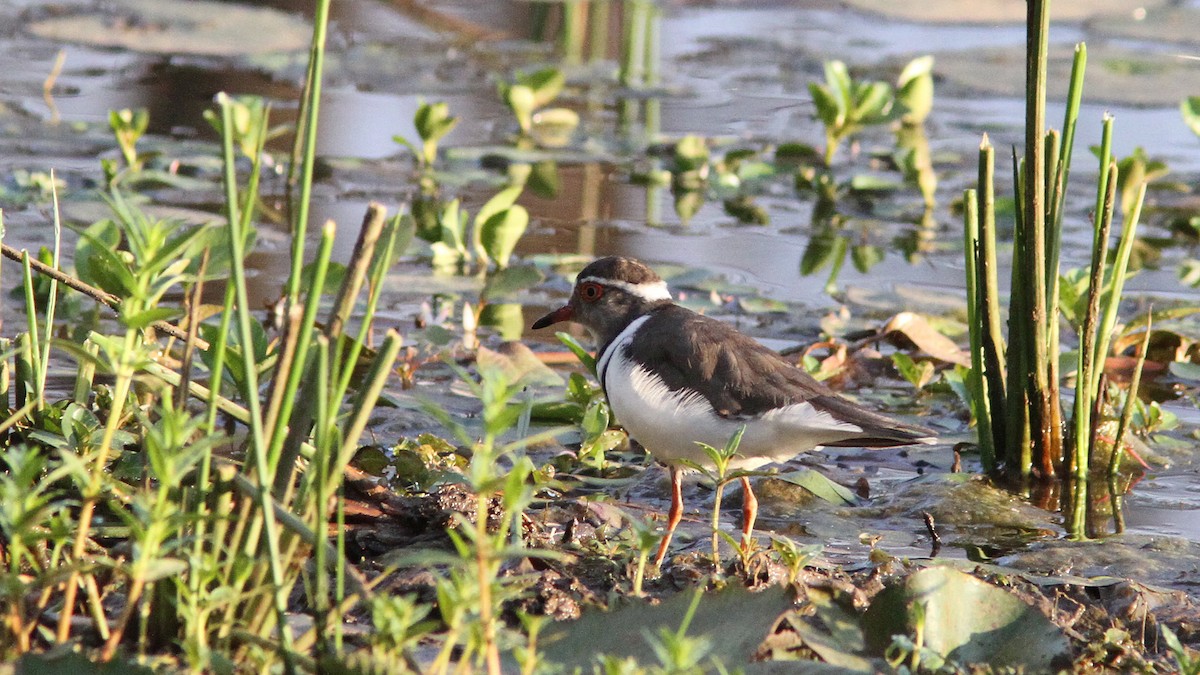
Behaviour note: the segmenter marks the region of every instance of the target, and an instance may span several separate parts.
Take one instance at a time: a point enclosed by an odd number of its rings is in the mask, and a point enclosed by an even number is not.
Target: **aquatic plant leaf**
[[[559,148],[567,146],[579,124],[580,119],[578,113],[568,108],[550,108],[535,113],[531,119],[530,135],[538,145],[547,148]]]
[[[475,227],[481,227],[493,216],[512,207],[516,202],[523,190],[523,184],[517,184],[505,188],[494,195],[481,207],[474,220]]]
[[[481,235],[481,242],[488,255],[501,268],[507,267],[517,243],[528,227],[529,219],[528,211],[520,205],[515,205],[490,217],[482,226]]]
[[[888,83],[878,82],[867,82],[859,85],[856,89],[854,99],[854,107],[851,113],[851,119],[860,124],[873,124],[888,120],[894,100],[892,87]]]
[[[543,656],[546,662],[562,665],[569,672],[576,667],[588,672],[599,655],[633,658],[643,665],[655,664],[657,659],[648,638],[657,637],[663,629],[676,632],[692,600],[691,593],[680,593],[655,606],[640,602],[610,611],[589,612],[577,621],[557,624],[545,630],[539,642],[544,646]],[[708,654],[729,667],[746,664],[778,618],[792,603],[789,592],[778,586],[756,593],[738,588],[730,588],[722,592],[705,594],[700,601],[687,631],[688,636],[704,636],[710,647]]]
[[[1192,132],[1200,137],[1200,96],[1189,96],[1181,102],[1180,109],[1185,123]]]
[[[430,104],[422,103],[414,116],[414,125],[423,141],[430,142],[435,142],[448,133],[458,124],[458,118],[450,115],[448,103],[443,102]]]
[[[93,224],[80,233],[80,238],[76,248],[75,266],[80,279],[115,295],[126,296],[134,289],[135,281],[127,263],[121,255],[115,250],[121,239],[118,227],[112,220],[103,220]]]
[[[811,469],[804,469],[795,471],[778,474],[775,478],[795,485],[804,489],[823,500],[836,505],[854,505],[858,503],[858,498],[851,490],[833,481],[819,472]]]
[[[535,194],[546,199],[553,199],[558,196],[560,189],[560,183],[558,169],[558,163],[552,160],[544,160],[533,164],[527,184],[530,190]]]
[[[1187,381],[1200,382],[1200,364],[1188,362],[1173,362],[1168,365],[1168,370],[1173,377]]]
[[[802,276],[807,276],[819,271],[834,261],[839,260],[844,256],[848,243],[846,237],[829,232],[821,232],[813,235],[805,249],[800,264],[800,272]]]
[[[839,108],[837,98],[825,87],[817,83],[809,83],[809,90],[814,102],[818,117],[823,124],[829,127],[837,125],[839,117]]]
[[[504,340],[511,341],[519,340],[526,325],[523,313],[523,306],[517,303],[490,303],[483,306],[480,312],[479,323],[495,330]]]
[[[896,100],[904,108],[903,121],[908,124],[921,124],[927,117],[933,107],[934,87],[932,72],[934,57],[930,55],[914,58],[907,64],[899,76],[897,83]]]
[[[687,135],[678,141],[674,147],[674,171],[679,172],[695,171],[706,165],[709,158],[709,152],[706,141],[703,137],[695,135]]]
[[[488,276],[482,293],[483,300],[490,302],[498,299],[511,297],[541,283],[545,277],[537,267],[530,265],[520,265],[501,269]]]
[[[1030,672],[1053,672],[1059,667],[1070,663],[1069,644],[1059,628],[1043,615],[1010,592],[952,568],[938,566],[919,571],[877,595],[862,619],[867,648],[871,653],[882,654],[893,642],[893,636],[910,636],[915,635],[914,606],[919,606],[916,614],[923,614],[923,646],[957,664],[988,664],[992,666],[1022,668]]]
[[[894,192],[904,187],[900,182],[879,176],[867,174],[857,174],[850,179],[850,188],[857,192]]]
[[[552,67],[539,70],[532,73],[519,75],[517,79],[518,84],[529,88],[533,95],[533,108],[540,108],[547,105],[557,97],[564,87],[566,82],[565,74],[561,70]]]
[[[855,269],[864,274],[868,273],[874,266],[883,260],[884,254],[880,247],[865,244],[851,247],[851,257]]]

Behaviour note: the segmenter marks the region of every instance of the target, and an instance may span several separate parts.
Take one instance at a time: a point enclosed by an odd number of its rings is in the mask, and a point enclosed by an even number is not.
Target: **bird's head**
[[[538,319],[533,325],[536,330],[564,321],[574,321],[589,329],[597,340],[603,344],[615,337],[628,324],[654,307],[672,301],[665,281],[646,265],[634,259],[614,256],[599,259],[590,264],[579,273],[570,299],[567,304]]]

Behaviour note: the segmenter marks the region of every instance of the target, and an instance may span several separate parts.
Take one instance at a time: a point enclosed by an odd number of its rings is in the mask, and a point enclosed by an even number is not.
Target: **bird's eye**
[[[601,285],[593,282],[589,282],[581,285],[579,290],[580,296],[583,300],[590,302],[598,300],[603,294],[604,290]]]

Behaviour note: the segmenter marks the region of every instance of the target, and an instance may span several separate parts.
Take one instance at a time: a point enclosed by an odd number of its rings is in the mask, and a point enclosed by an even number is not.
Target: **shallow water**
[[[984,131],[998,147],[998,175],[1006,175],[1006,147],[1022,140],[1020,95],[982,94],[961,83],[940,81],[927,128],[941,184],[925,251],[909,260],[897,251],[897,239],[918,236],[919,199],[907,191],[847,222],[846,235],[883,249],[884,259],[864,274],[845,264],[833,295],[826,291],[828,269],[804,277],[800,263],[811,242],[811,201],[776,187],[758,199],[772,219],[766,227],[740,226],[715,203],[708,203],[684,226],[673,211],[671,194],[629,184],[621,152],[642,133],[618,131],[608,83],[581,68],[571,72],[577,85],[564,101],[585,113],[589,161],[562,161],[558,199],[524,197],[534,222],[517,253],[629,254],[657,263],[705,269],[795,307],[792,320],[811,330],[820,316],[848,305],[856,315],[884,316],[906,308],[942,315],[962,312],[961,223],[949,206],[974,177],[974,154]],[[442,142],[455,166],[471,169],[483,148],[506,142],[515,126],[493,90],[495,75],[547,61],[550,47],[527,42],[530,6],[518,3],[443,2],[436,8],[465,23],[505,35],[497,40],[454,40],[376,0],[338,0],[329,78],[322,107],[320,151],[331,157],[361,160],[353,167],[338,166],[318,190],[311,222],[333,219],[343,226],[334,259],[348,257],[354,228],[370,199],[400,204],[413,189],[407,161],[392,135],[415,136],[411,118],[420,99],[447,101],[462,123]],[[806,83],[820,78],[822,58],[840,58],[878,78],[892,80],[906,60],[931,51],[940,60],[956,59],[964,48],[1017,47],[1025,40],[1022,27],[924,23],[880,17],[814,2],[773,2],[759,8],[715,3],[664,7],[660,24],[662,86],[646,94],[661,103],[660,122],[644,133],[672,138],[689,132],[754,145],[793,141],[822,144]],[[151,111],[152,131],[181,141],[212,137],[201,116],[217,91],[262,95],[277,100],[281,122],[293,115],[303,56],[270,60],[142,55],[128,51],[59,44],[26,34],[22,26],[47,14],[39,2],[1,9],[4,77],[0,79],[0,102],[17,111],[0,148],[0,167],[61,171],[74,187],[99,178],[95,152],[108,147],[103,129],[71,133],[72,124],[101,125],[112,108],[145,107]],[[1087,100],[1081,117],[1064,255],[1065,267],[1085,263],[1092,160],[1084,148],[1098,140],[1100,115],[1109,110],[1117,116],[1116,153],[1121,157],[1137,146],[1168,162],[1176,179],[1191,185],[1200,169],[1200,141],[1183,125],[1176,106]],[[1144,479],[1124,502],[1129,532],[1178,535],[1200,542],[1200,474],[1183,461],[1179,468]],[[1183,246],[1167,246],[1157,264],[1131,281],[1129,290],[1158,302],[1197,303],[1200,294],[1175,282],[1177,264],[1194,253]],[[392,280],[398,285],[384,303],[386,315],[410,322],[420,302],[454,285],[401,287],[426,267],[410,258]],[[29,246],[47,242],[44,204],[5,207],[9,242]],[[258,303],[270,300],[286,270],[286,253],[274,231],[268,251],[257,254]],[[1055,26],[1054,42],[1114,42],[1085,23]],[[60,47],[67,61],[48,105],[39,89]],[[865,134],[861,153],[892,144],[888,133]],[[463,189],[468,207],[476,209],[490,190],[476,185]],[[1048,117],[1057,124],[1061,114],[1060,94],[1052,96]],[[1167,237],[1160,221],[1150,219],[1143,234]],[[528,304],[550,304],[561,297],[554,292],[537,294]],[[290,10],[306,3],[277,0],[272,5]],[[590,109],[586,99],[594,92],[605,104]],[[1120,43],[1148,49],[1152,44],[1123,38]]]

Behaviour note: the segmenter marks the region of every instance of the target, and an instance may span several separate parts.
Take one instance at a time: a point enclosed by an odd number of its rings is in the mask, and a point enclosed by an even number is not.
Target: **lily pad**
[[[587,613],[577,621],[556,625],[546,630],[539,642],[544,646],[543,656],[546,661],[564,666],[567,672],[577,668],[589,673],[597,656],[602,654],[635,659],[644,666],[658,662],[649,638],[657,639],[662,630],[677,631],[693,599],[691,593],[681,593],[657,605],[642,603],[633,604],[612,611]],[[778,618],[792,603],[790,593],[777,585],[757,593],[738,588],[707,594],[699,602],[687,631],[688,636],[703,636],[709,644],[709,656],[718,659],[727,667],[747,664]]]
[[[1070,664],[1070,649],[1066,637],[1049,619],[1008,591],[948,567],[933,567],[915,573],[877,595],[862,619],[868,650],[881,654],[891,644],[895,635],[913,636],[917,629],[914,620],[914,606],[921,607],[915,614],[923,614],[923,646],[957,664],[988,664],[994,667],[1012,667],[1031,672],[1051,672]]]
[[[31,24],[27,30],[42,38],[102,47],[116,47],[140,52],[177,54],[182,53],[215,56],[232,56],[301,50],[309,45],[312,28],[298,16],[267,8],[250,7],[231,3],[200,0],[112,0],[105,3],[93,5],[91,11],[52,18]]]

